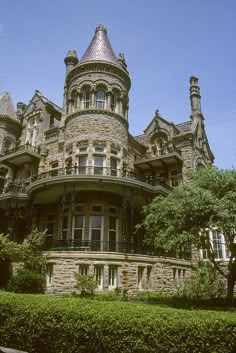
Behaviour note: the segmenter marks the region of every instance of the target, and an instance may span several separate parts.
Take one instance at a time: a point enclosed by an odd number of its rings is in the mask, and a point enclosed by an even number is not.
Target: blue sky
[[[27,0],[1,0],[0,5],[0,92],[9,91],[15,104],[19,101],[28,102],[32,97],[36,88],[61,107],[65,74],[64,57],[69,49],[75,49],[80,59],[93,36],[96,27],[100,22],[106,26],[111,44],[116,54],[120,52],[125,54],[131,79],[129,119],[130,131],[133,135],[140,135],[154,115],[155,110],[159,109],[161,115],[168,120],[177,123],[189,120],[190,109],[189,94],[189,76],[194,75],[199,78],[202,100],[202,109],[205,119],[206,132],[218,167],[231,169],[236,166],[236,43],[236,0],[120,0],[82,0],[43,0],[39,1]]]

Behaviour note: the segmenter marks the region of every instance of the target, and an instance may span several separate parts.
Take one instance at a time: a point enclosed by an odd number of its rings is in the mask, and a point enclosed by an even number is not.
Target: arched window
[[[96,108],[99,109],[105,109],[105,92],[103,90],[99,90],[98,92],[97,90],[96,97]]]
[[[88,90],[84,92],[83,95],[83,108],[85,109],[89,109],[91,105],[91,97],[90,90],[89,92]]]

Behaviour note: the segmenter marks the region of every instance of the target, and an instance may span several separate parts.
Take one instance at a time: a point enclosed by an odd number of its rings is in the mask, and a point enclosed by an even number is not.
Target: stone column
[[[110,111],[111,111],[111,91],[108,91],[107,94],[106,109]]]

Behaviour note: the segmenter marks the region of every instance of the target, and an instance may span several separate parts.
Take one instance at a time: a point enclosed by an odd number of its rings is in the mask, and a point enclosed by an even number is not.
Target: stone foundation
[[[70,252],[63,251],[59,252],[51,251],[46,254],[48,258],[47,285],[46,292],[50,295],[62,296],[76,291],[75,284],[74,272],[79,272],[83,274],[86,268],[86,274],[94,275],[100,283],[96,291],[99,292],[106,292],[114,290],[117,288],[127,290],[130,296],[135,295],[140,291],[144,291],[148,290],[157,292],[168,293],[173,293],[178,287],[182,285],[184,279],[190,276],[191,272],[191,262],[172,258],[157,257],[145,255],[129,255],[117,253],[85,253],[76,251]]]

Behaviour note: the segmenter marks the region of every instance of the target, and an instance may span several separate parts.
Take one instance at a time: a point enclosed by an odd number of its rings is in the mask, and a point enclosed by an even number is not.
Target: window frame
[[[95,101],[96,109],[104,110],[106,105],[106,94],[104,90],[100,89],[96,92]],[[102,94],[102,95],[99,94],[103,93]]]
[[[87,91],[86,89],[83,93],[83,109],[87,109],[91,108],[91,93],[89,89]]]
[[[113,289],[118,288],[118,266],[113,265],[109,265],[108,272],[108,290],[115,290]]]

